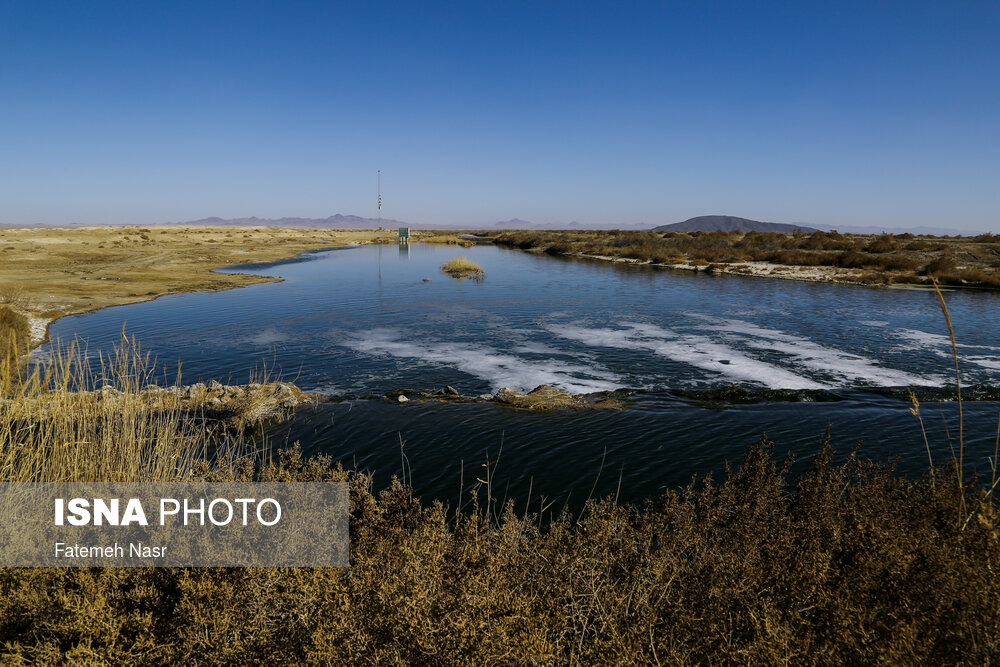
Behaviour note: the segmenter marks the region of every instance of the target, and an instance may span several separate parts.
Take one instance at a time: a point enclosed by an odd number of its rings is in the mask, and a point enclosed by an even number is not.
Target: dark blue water
[[[484,265],[485,281],[452,280],[438,266],[460,252],[453,247],[416,245],[330,250],[290,262],[228,269],[283,277],[284,281],[224,292],[176,295],[59,320],[50,330],[54,339],[82,338],[93,352],[112,348],[123,326],[172,373],[180,363],[184,382],[213,379],[242,383],[263,368],[310,391],[357,396],[450,385],[471,396],[507,386],[526,391],[545,382],[577,393],[622,388],[643,390],[620,411],[529,414],[490,405],[395,404],[359,399],[302,411],[294,423],[271,434],[277,441],[299,441],[308,452],[327,452],[349,465],[376,471],[381,480],[401,471],[400,441],[419,492],[454,501],[460,491],[463,467],[466,489],[503,447],[495,484],[516,498],[587,496],[600,472],[596,491],[635,499],[688,481],[693,474],[718,470],[764,432],[784,451],[812,454],[827,427],[842,450],[863,439],[863,453],[875,459],[898,454],[903,468],[915,472],[927,466],[922,436],[907,402],[873,392],[882,387],[940,388],[954,382],[946,327],[933,293],[919,290],[880,289],[729,276],[710,276],[588,261],[570,261],[492,247],[477,247],[460,251]],[[948,292],[947,297],[959,343],[964,383],[1000,384],[1000,296],[984,292]],[[729,386],[757,389],[827,390],[831,402],[758,402],[746,405],[694,402],[686,392]],[[998,404],[980,401],[966,405],[966,459],[980,471],[993,451]],[[944,418],[958,435],[954,403],[926,403],[922,406],[935,457],[943,461],[949,451]]]

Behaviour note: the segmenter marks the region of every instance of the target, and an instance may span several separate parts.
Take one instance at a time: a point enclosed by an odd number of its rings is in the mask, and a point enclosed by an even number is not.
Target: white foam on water
[[[816,389],[829,388],[827,384],[810,379],[770,363],[753,358],[722,343],[715,342],[705,336],[685,335],[675,342],[659,345],[653,350],[658,354],[708,370],[714,370],[727,377],[734,379],[756,382],[775,389]]]
[[[909,342],[901,349],[908,349],[915,346],[945,359],[952,359],[951,340],[949,336],[910,329],[901,329],[897,331],[898,335]],[[959,357],[960,363],[970,363],[981,368],[991,371],[1000,370],[1000,356],[976,354],[968,355],[960,352]],[[957,343],[956,347],[962,350],[974,351],[979,353],[1000,351],[1000,347],[985,345],[973,345]]]
[[[794,358],[795,363],[814,370],[877,386],[942,386],[946,382],[937,376],[926,377],[905,371],[883,367],[868,358],[825,347],[808,341],[786,342],[775,340],[750,340],[746,343],[754,348],[784,353]]]
[[[990,370],[1000,370],[1000,358],[994,357],[961,356],[960,359],[960,363],[966,361]]]
[[[951,356],[951,340],[949,336],[944,334],[937,334],[911,329],[898,329],[895,333],[900,337],[912,344],[918,345],[926,349],[937,352],[943,352],[945,356]],[[965,344],[960,342],[956,342],[956,347],[968,349],[979,350],[1000,351],[1000,347],[997,346]]]
[[[657,338],[664,339],[677,337],[677,334],[671,330],[647,323],[626,321],[620,324],[635,332],[636,335],[651,338]]]
[[[524,359],[486,346],[466,343],[428,343],[402,338],[398,331],[390,329],[377,329],[355,333],[353,338],[340,342],[345,346],[365,354],[386,354],[396,357],[419,359],[423,361],[448,365],[487,381],[495,390],[505,386],[525,392],[545,383],[573,393],[586,393],[612,390],[623,386],[614,374],[590,367],[556,360]]]
[[[863,325],[875,327],[886,327],[889,323],[888,321],[878,320],[863,320],[858,322]]]
[[[946,347],[950,348],[950,337],[943,335],[930,333],[918,330],[908,329],[898,329],[894,333],[908,343],[908,347],[915,345],[920,348],[930,350],[940,354],[943,350],[941,348]]]
[[[756,349],[778,352],[793,357],[794,363],[809,369],[842,377],[848,380],[880,386],[942,386],[946,380],[935,376],[924,376],[879,365],[876,361],[863,356],[824,346],[802,337],[739,320],[725,320],[710,318],[702,318],[714,320],[716,330],[740,335],[746,337],[746,344]]]
[[[752,382],[772,388],[797,389],[820,389],[827,386],[772,364],[751,357],[723,343],[700,335],[678,334],[658,326],[638,323],[623,323],[624,328],[618,329],[604,328],[591,328],[573,325],[549,325],[548,330],[561,337],[583,343],[591,346],[650,351],[660,356],[718,374],[731,380]]]
[[[561,354],[562,352],[550,346],[540,343],[531,342],[519,345],[512,350],[516,352],[524,354]]]
[[[245,339],[248,342],[256,346],[268,346],[283,342],[289,339],[289,334],[279,331],[273,327],[269,327]]]
[[[338,385],[330,383],[317,385],[306,388],[303,389],[310,392],[330,396],[339,396],[348,393],[343,388]]]

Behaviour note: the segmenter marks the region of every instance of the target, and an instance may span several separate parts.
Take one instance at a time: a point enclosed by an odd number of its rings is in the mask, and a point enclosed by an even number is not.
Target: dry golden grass
[[[12,306],[4,304],[0,306],[0,363],[4,363],[9,366],[16,366],[19,360],[27,351],[30,340],[30,327],[27,319],[19,310]]]
[[[28,295],[23,285],[11,282],[0,285],[0,304],[8,305],[17,308],[25,308],[28,304]]]
[[[485,277],[485,273],[481,265],[460,255],[444,263],[440,267],[442,271],[455,278],[471,278],[477,280],[481,280]]]
[[[0,364],[0,482],[90,481],[174,481],[189,475],[195,460],[206,456],[215,437],[204,422],[193,420],[180,404],[152,405],[144,388],[151,383],[153,371],[148,358],[126,339],[111,357],[101,358],[100,369],[95,372],[75,344],[64,350],[55,349],[45,363],[33,367],[25,378],[20,367],[8,362]],[[85,390],[96,386],[102,388],[94,393]]]
[[[246,452],[239,440],[246,428],[289,416],[291,408],[312,399],[292,384],[263,381],[230,388],[215,382],[179,387],[157,387],[154,367],[148,355],[143,355],[135,342],[123,336],[113,353],[92,359],[74,343],[66,348],[53,347],[44,362],[29,365],[6,358],[0,365],[0,482],[87,481],[175,481],[189,476],[195,461],[207,457],[209,452]]]
[[[445,245],[458,245],[464,247],[470,247],[476,244],[467,238],[463,238],[467,232],[460,231],[429,230],[420,233],[420,242],[427,243]]]

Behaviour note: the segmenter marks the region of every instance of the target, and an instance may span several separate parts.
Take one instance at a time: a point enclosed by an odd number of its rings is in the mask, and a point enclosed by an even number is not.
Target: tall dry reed
[[[99,481],[166,481],[182,479],[190,474],[195,461],[206,458],[216,446],[218,438],[199,420],[173,402],[152,400],[146,388],[153,382],[154,365],[134,341],[123,336],[120,343],[110,355],[92,358],[76,343],[63,347],[54,345],[46,359],[30,363],[26,374],[20,364],[8,358],[0,362],[0,482]]]

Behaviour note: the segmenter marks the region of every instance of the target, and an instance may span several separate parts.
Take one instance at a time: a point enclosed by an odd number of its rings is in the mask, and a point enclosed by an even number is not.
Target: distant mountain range
[[[492,225],[492,227],[511,229],[529,229],[538,227],[535,224],[529,221],[517,218],[513,218],[509,220],[497,222]]]
[[[985,230],[959,229],[925,226],[897,227],[858,226],[842,225],[818,225],[824,231],[836,230],[841,233],[858,234],[878,234],[885,233],[894,234],[911,233],[917,235],[948,236],[974,236],[984,233]]]
[[[217,217],[210,217],[191,221],[164,223],[176,225],[235,226],[273,226],[297,228],[362,229],[378,227],[380,221],[375,218],[369,218],[353,215],[338,214],[325,218],[313,218],[287,217],[275,219],[252,217],[228,219]],[[574,221],[567,223],[536,223],[518,218],[486,224],[413,224],[398,220],[383,218],[380,225],[387,228],[402,226],[409,226],[421,229],[458,230],[481,229],[553,229],[648,229],[648,224],[586,224]]]
[[[762,222],[734,216],[709,215],[692,218],[683,222],[655,227],[653,231],[739,231],[778,232],[789,233],[797,229],[805,233],[836,230],[842,233],[857,234],[877,234],[884,233],[897,234],[906,233],[941,236],[953,236],[957,235],[972,236],[983,233],[983,230],[961,229],[953,229],[941,227],[917,226],[905,228],[819,224],[813,223],[809,225],[800,222],[786,223]]]
[[[484,228],[517,229],[558,230],[585,229],[600,230],[614,229],[625,230],[648,230],[648,223],[632,223],[628,224],[616,223],[582,223],[577,221],[544,223],[538,223],[517,218],[513,218],[509,220],[497,222]],[[465,226],[462,228],[479,228],[474,226]]]
[[[716,215],[708,215],[691,218],[682,222],[655,227],[652,231],[709,232],[713,231],[738,232],[783,232],[788,233],[798,230],[808,233],[819,231],[815,228],[805,226],[797,223],[791,224],[782,223],[764,222],[734,216]]]
[[[648,224],[638,223],[629,224],[609,223],[603,224],[572,222],[538,223],[518,218],[514,218],[489,224],[414,224],[390,218],[377,219],[353,215],[336,214],[325,218],[284,217],[276,219],[252,217],[225,219],[218,217],[210,217],[197,220],[165,224],[229,226],[274,226],[294,228],[357,229],[377,228],[381,224],[385,228],[408,226],[424,229],[483,229],[532,229],[549,230],[572,229],[605,229],[640,230],[649,229]],[[821,225],[811,226],[801,223],[780,223],[762,222],[734,216],[710,215],[692,218],[680,223],[655,227],[655,231],[732,231],[791,232],[798,229],[809,234],[819,228],[826,232],[834,228],[841,232],[863,234],[912,232],[918,234],[947,235],[975,235],[982,232],[973,230],[957,230],[944,228],[916,227],[910,229]]]
[[[217,226],[273,226],[297,228],[327,228],[342,229],[365,228],[388,227],[407,226],[407,223],[392,219],[367,218],[354,215],[335,214],[326,218],[315,218],[285,217],[277,219],[270,219],[254,217],[227,219],[212,217],[178,223],[166,223],[173,224]]]
[[[159,223],[173,225],[234,226],[275,226],[292,228],[345,229],[373,229],[379,226],[390,229],[401,226],[409,226],[421,229],[452,230],[489,230],[522,229],[551,230],[582,229],[603,230],[649,230],[651,225],[640,223],[593,223],[567,222],[538,223],[518,218],[484,224],[413,224],[389,218],[380,219],[351,215],[336,214],[325,218],[285,217],[276,219],[252,217],[226,219],[219,217],[210,217],[191,221]],[[808,234],[816,230],[829,231],[834,228],[843,233],[868,234],[909,232],[914,234],[975,236],[984,230],[977,230],[922,226],[903,228],[817,224],[762,222],[734,216],[709,215],[692,218],[683,222],[655,227],[654,231],[732,231],[789,232],[799,229]],[[0,227],[73,228],[96,225],[93,223],[33,224],[25,225],[0,222]]]

